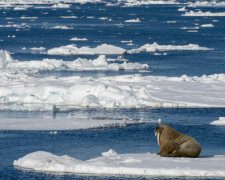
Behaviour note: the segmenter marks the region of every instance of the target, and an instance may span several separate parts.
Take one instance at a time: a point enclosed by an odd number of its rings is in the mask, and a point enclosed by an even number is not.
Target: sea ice
[[[208,27],[214,27],[214,25],[212,24],[202,24],[201,27],[205,27],[203,28]]]
[[[218,12],[214,13],[207,11],[208,12],[203,12],[199,10],[200,11],[195,11],[197,12],[190,10],[192,11],[186,12],[184,12],[186,13],[181,15],[184,16],[225,16],[225,12]]]
[[[67,155],[62,156],[58,156],[48,152],[40,151],[34,152],[27,155],[14,161],[12,165],[24,168],[38,171],[49,172],[72,173],[80,174],[103,175],[117,175],[121,176],[125,175],[140,176],[155,176],[160,177],[164,176],[169,177],[225,177],[225,156],[219,156],[219,155],[210,157],[190,158],[181,158],[161,157],[155,154],[150,153],[136,154],[119,154],[111,149],[107,152],[103,152],[102,156],[98,157],[88,160],[84,161],[73,158]]]
[[[1,71],[0,78],[0,109],[8,110],[12,109],[23,110],[53,111],[52,107],[54,106],[60,110],[68,110],[76,108],[90,107],[97,108],[130,108],[153,107],[209,107],[225,107],[224,98],[225,100],[225,74],[217,74],[208,76],[196,77],[183,76],[179,77],[149,76],[134,75],[108,76],[100,78],[72,76],[68,77],[56,77],[36,78],[25,74],[20,71],[15,72],[6,70],[8,71]],[[99,63],[101,63],[101,57]]]
[[[225,125],[225,117],[219,117],[219,120],[212,121],[210,124],[213,125]]]
[[[125,22],[130,23],[137,23],[141,22],[139,18],[137,18],[135,19],[125,20]]]
[[[101,54],[124,54],[126,51],[127,50],[113,45],[103,44],[100,45],[94,48],[92,48],[88,46],[80,47],[80,48],[75,45],[76,44],[70,44],[72,45],[68,45],[54,48],[50,49],[49,49],[47,53],[51,55],[75,55],[84,54],[88,55]]]
[[[31,71],[33,70],[37,71],[42,70],[92,70],[111,70],[115,71],[124,70],[137,70],[148,69],[149,66],[147,64],[133,63],[126,62],[120,63],[108,63],[112,61],[117,61],[117,59],[107,59],[105,55],[101,55],[97,58],[93,60],[89,60],[84,58],[79,58],[73,61],[67,61],[52,59],[44,59],[41,61],[21,61],[13,60],[7,51],[0,51],[0,69],[2,68],[10,70],[27,70]],[[39,48],[29,48],[33,51],[42,51],[42,53],[45,49],[44,46]],[[118,58],[118,62],[122,59]],[[23,50],[27,50],[25,49],[23,48]]]
[[[122,118],[118,119],[107,118],[103,119],[99,118],[71,118],[67,117],[68,118],[24,118],[22,119],[18,118],[12,119],[14,118],[4,118],[0,119],[0,130],[75,130],[92,129],[109,128],[124,127],[134,125],[138,125],[144,123],[146,123],[146,121],[136,121],[124,119],[124,121]],[[156,121],[148,121],[148,123],[159,123]]]
[[[152,44],[146,44],[136,49],[132,49],[127,51],[127,53],[133,54],[134,53],[139,53],[143,51],[150,52],[160,51],[164,51],[181,50],[192,50],[190,51],[195,50],[193,51],[198,50],[213,50],[213,49],[205,47],[202,47],[196,44],[180,45],[159,45],[159,44],[155,42]]]

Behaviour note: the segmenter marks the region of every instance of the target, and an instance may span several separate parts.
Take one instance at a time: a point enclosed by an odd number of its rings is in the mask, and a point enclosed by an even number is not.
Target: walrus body
[[[155,134],[157,137],[158,143],[160,146],[160,150],[157,154],[161,156],[172,157],[198,157],[201,151],[201,146],[195,139],[191,137],[186,135],[179,132],[167,125],[163,124],[158,126],[155,128]]]

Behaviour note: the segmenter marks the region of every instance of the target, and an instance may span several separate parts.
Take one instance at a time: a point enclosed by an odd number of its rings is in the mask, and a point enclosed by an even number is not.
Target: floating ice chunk
[[[75,19],[79,17],[75,16],[60,16],[61,18],[66,19]]]
[[[155,42],[152,44],[146,44],[140,47],[140,48],[128,50],[127,53],[133,54],[134,53],[139,53],[143,51],[148,52],[163,51],[180,50],[190,50],[188,51],[193,50],[213,50],[213,49],[205,47],[202,47],[196,44],[180,45],[160,45]]]
[[[207,11],[209,12],[203,12],[199,10],[200,11],[195,11],[197,12],[190,10],[192,11],[186,12],[184,12],[186,13],[181,15],[184,16],[225,16],[225,12],[218,12],[214,13]]]
[[[12,165],[28,169],[46,172],[63,172],[81,174],[104,175],[117,175],[122,176],[126,175],[139,176],[155,176],[160,177],[164,176],[168,177],[225,177],[225,156],[219,156],[219,155],[210,157],[190,158],[181,158],[161,157],[157,155],[151,153],[139,154],[118,154],[113,150],[111,149],[107,152],[103,152],[102,156],[94,158],[89,160],[83,161],[76,159],[66,155],[60,156],[55,155],[48,152],[40,151],[34,152],[16,160],[15,159]]]
[[[130,23],[137,23],[141,22],[139,18],[137,18],[135,19],[125,20],[125,22]]]
[[[212,7],[217,6],[222,7],[220,6],[225,6],[225,2],[221,1],[220,2],[215,0],[210,0],[212,1],[196,1],[187,3],[190,4],[187,6],[194,7],[203,7],[201,6],[205,7],[212,6]]]
[[[70,5],[69,4],[65,4],[60,3],[52,5],[52,8],[70,8]]]
[[[212,24],[202,24],[201,27],[214,27],[214,25]]]
[[[212,121],[210,124],[213,125],[225,125],[225,117],[219,117],[219,120]]]
[[[35,51],[45,51],[47,49],[44,47],[32,47],[34,48],[30,48],[30,50]],[[25,49],[23,48],[23,50],[27,50]]]
[[[138,6],[144,5],[159,4],[180,4],[180,3],[174,0],[146,0],[148,1],[144,0],[137,0],[133,1],[129,0],[123,0],[119,2],[123,2],[125,4],[123,5],[127,7]]]
[[[53,29],[73,29],[73,27],[63,26],[65,25],[58,25],[60,26],[55,26],[51,28]]]
[[[184,7],[180,8],[179,7],[178,11],[186,11],[188,10]]]
[[[88,39],[86,38],[79,38],[75,37],[70,39],[72,41],[88,41]]]
[[[113,45],[103,44],[98,46],[94,48],[92,48],[88,46],[86,46],[78,48],[75,44],[71,44],[71,45],[64,46],[53,48],[49,50],[48,49],[48,54],[53,55],[64,55],[81,54],[93,55],[96,54],[123,54],[127,51],[124,49]]]

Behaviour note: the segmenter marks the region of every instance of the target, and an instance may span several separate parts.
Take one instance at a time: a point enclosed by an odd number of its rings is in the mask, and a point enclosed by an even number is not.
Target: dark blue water
[[[43,47],[47,49],[75,43],[69,40],[74,37],[87,38],[88,41],[75,42],[79,47],[84,46],[96,47],[98,45],[105,43],[128,49],[137,48],[147,43],[156,42],[161,45],[186,45],[191,43],[214,49],[210,51],[168,51],[166,55],[157,56],[152,53],[127,54],[121,55],[131,62],[147,63],[150,67],[150,72],[122,71],[117,72],[109,71],[42,71],[34,76],[41,77],[53,75],[58,76],[70,76],[74,75],[98,77],[139,73],[147,75],[180,76],[184,74],[191,76],[199,76],[225,72],[225,33],[225,17],[190,17],[180,16],[184,13],[176,10],[183,6],[175,5],[158,5],[131,7],[107,6],[103,3],[93,4],[88,3],[83,5],[77,4],[72,4],[71,8],[61,9],[39,9],[29,8],[25,11],[16,11],[11,8],[5,9],[0,9],[0,25],[27,23],[23,28],[8,27],[0,28],[0,48],[12,52],[13,58],[21,61],[28,60],[41,60],[45,58],[51,58],[67,60],[74,60],[79,57],[94,59],[98,56],[73,55],[67,56],[56,56],[31,52],[28,48]],[[13,161],[29,153],[40,150],[50,152],[59,155],[68,155],[78,159],[87,160],[101,155],[101,152],[113,149],[119,153],[144,153],[148,152],[155,153],[159,150],[153,131],[157,124],[148,123],[140,125],[123,128],[70,131],[58,131],[58,135],[53,135],[46,131],[0,131],[0,179],[126,179],[185,179],[181,178],[127,177],[102,177],[68,174],[56,174],[36,172],[20,169],[13,167]],[[225,127],[209,125],[212,121],[225,116],[225,109],[215,108],[209,108],[201,109],[196,108],[192,109],[117,109],[113,110],[99,109],[82,109],[71,112],[57,112],[56,117],[66,117],[67,113],[83,114],[87,117],[102,115],[107,116],[125,116],[135,119],[156,119],[161,118],[163,123],[167,123],[176,129],[197,139],[202,144],[202,151],[201,156],[210,156],[218,154],[225,154]],[[0,111],[0,118],[24,118],[41,117],[51,114],[50,112],[26,112]],[[181,27],[194,27],[203,24],[214,24],[215,28],[201,28],[196,32],[188,32]],[[225,8],[200,7],[201,11],[224,12]],[[140,18],[141,23],[125,23],[124,20]],[[74,28],[65,30],[51,28],[58,25],[63,25]],[[20,18],[22,16],[39,17],[33,21]],[[77,19],[64,19],[59,16],[77,16]],[[134,45],[130,46],[120,42],[132,40]],[[113,20],[111,21],[97,19],[101,17],[106,17]],[[167,23],[167,21],[176,21],[176,23]],[[15,38],[7,37],[15,34]],[[86,18],[93,15],[93,19]],[[203,179],[216,179],[214,178],[199,178]],[[196,10],[194,7],[187,10]],[[21,50],[24,46],[27,50]],[[106,56],[115,58],[116,56]]]

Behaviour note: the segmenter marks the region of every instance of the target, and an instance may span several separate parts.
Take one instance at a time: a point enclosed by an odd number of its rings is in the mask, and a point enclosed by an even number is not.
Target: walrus
[[[160,151],[157,154],[161,156],[170,157],[191,157],[193,158],[198,157],[201,151],[201,145],[195,139],[191,137],[181,133],[172,128],[169,125],[164,124],[157,126],[155,129],[155,136],[157,136],[157,140],[160,147]]]

